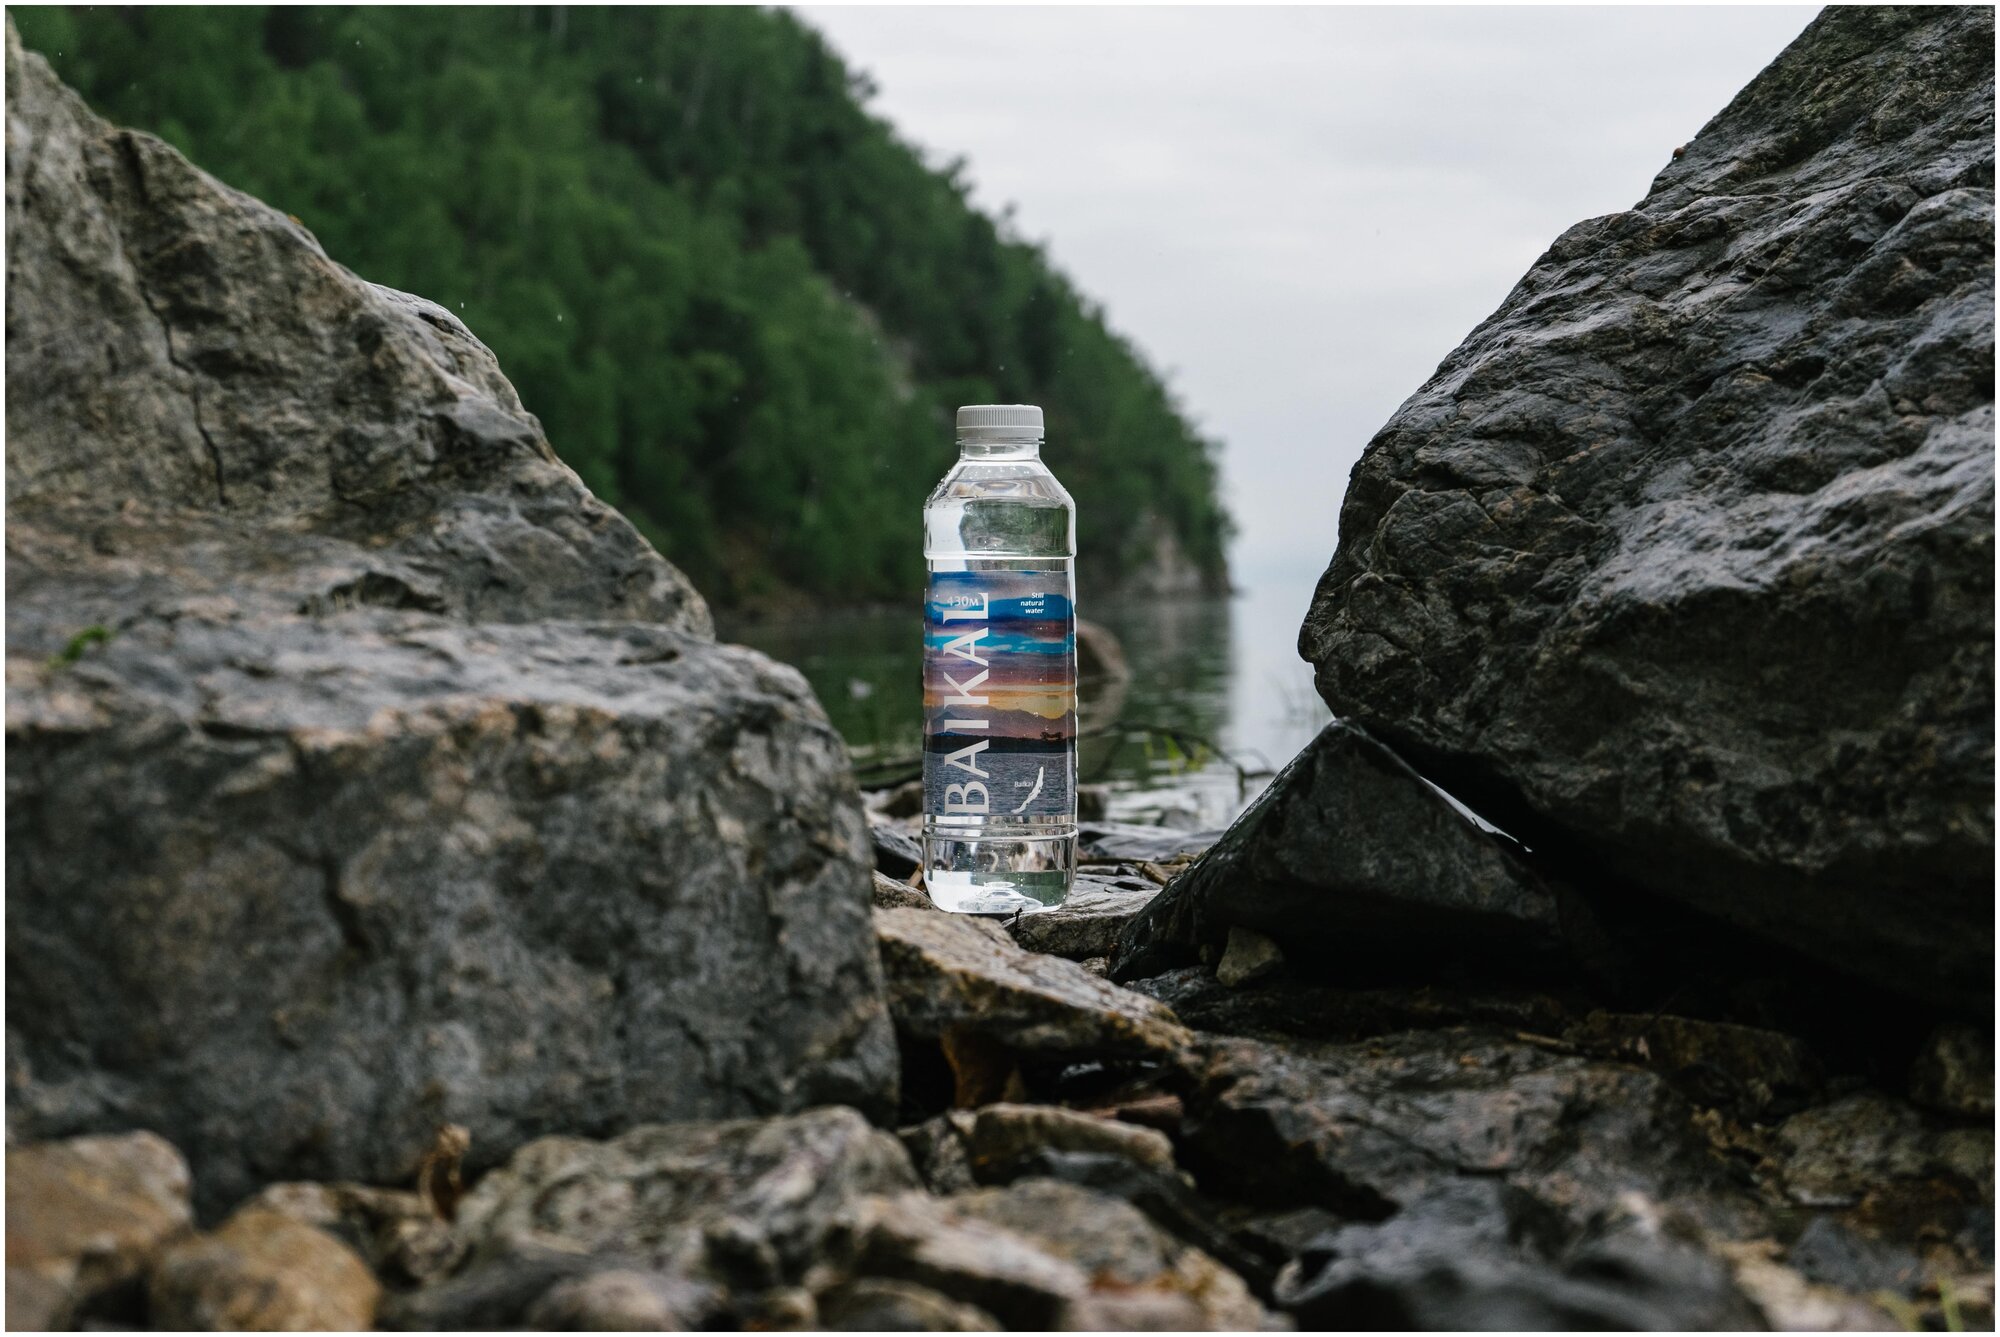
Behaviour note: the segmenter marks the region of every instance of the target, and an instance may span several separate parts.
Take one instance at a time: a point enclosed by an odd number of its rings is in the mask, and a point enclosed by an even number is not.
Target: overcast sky
[[[880,87],[873,106],[937,164],[963,154],[982,207],[1015,206],[1018,232],[1046,244],[1055,261],[1161,369],[1201,427],[1223,442],[1227,497],[1241,529],[1234,556],[1239,581],[1303,606],[1335,543],[1338,500],[1364,443],[1560,232],[1578,220],[1631,207],[1681,144],[1809,23],[1817,8],[889,8],[805,6],[801,12]]]

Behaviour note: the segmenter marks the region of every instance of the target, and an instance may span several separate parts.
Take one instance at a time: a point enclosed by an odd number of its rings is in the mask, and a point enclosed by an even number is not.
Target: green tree
[[[961,168],[933,169],[865,106],[870,91],[808,27],[786,13],[744,8],[30,8],[11,9],[23,37],[108,117],[159,133],[209,170],[303,220],[333,257],[374,279],[451,305],[492,348],[565,459],[724,605],[906,598],[921,574],[914,519],[924,493],[949,461],[949,408],[964,401],[1041,402],[1050,414],[1050,459],[1078,499],[1085,579],[1102,592],[1150,557],[1162,526],[1217,584],[1230,526],[1216,496],[1215,446],[1193,430],[1158,376],[1039,253],[971,206]]]

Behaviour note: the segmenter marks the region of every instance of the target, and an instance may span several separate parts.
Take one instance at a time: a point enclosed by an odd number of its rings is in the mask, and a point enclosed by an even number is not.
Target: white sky
[[[1334,550],[1339,498],[1364,443],[1560,233],[1577,220],[1630,207],[1681,145],[1810,22],[1817,7],[1579,8],[890,8],[805,6],[799,11],[881,87],[873,106],[937,164],[963,154],[982,207],[1015,206],[1019,234],[1045,243],[1054,260],[1161,369],[1203,429],[1223,440],[1227,498],[1241,529],[1233,558],[1239,582],[1303,610],[1313,580]]]

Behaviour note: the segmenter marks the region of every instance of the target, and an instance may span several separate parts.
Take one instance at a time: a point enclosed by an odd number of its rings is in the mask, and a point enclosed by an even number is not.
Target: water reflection
[[[1079,768],[1082,781],[1101,786],[1109,817],[1120,820],[1203,827],[1225,825],[1328,718],[1293,647],[1311,585],[1305,580],[1231,598],[1092,602],[1084,614],[1116,634],[1132,676],[1122,684],[1087,677],[1082,686]],[[921,739],[920,683],[921,629],[915,609],[850,612],[758,622],[724,621],[723,637],[753,646],[800,668],[852,749],[863,784],[891,782],[915,774]]]

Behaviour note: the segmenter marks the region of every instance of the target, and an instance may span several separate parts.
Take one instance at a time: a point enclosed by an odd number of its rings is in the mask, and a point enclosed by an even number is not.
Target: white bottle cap
[[[956,428],[960,436],[1021,438],[1025,436],[1040,437],[1043,431],[1043,411],[1038,405],[970,405],[958,407],[956,415]]]

